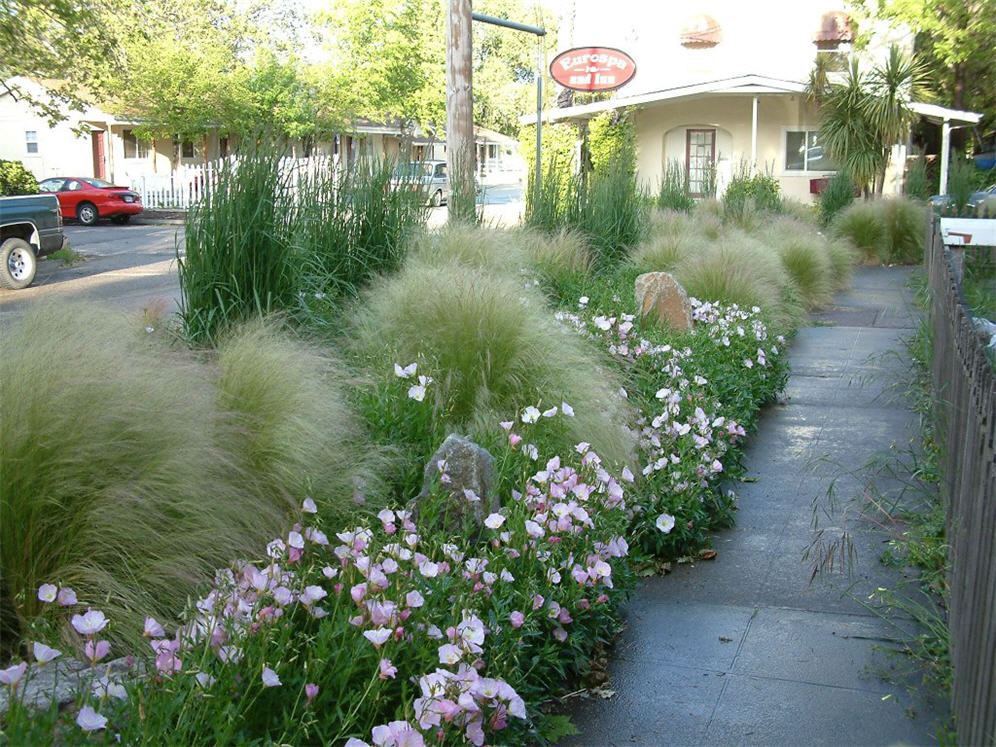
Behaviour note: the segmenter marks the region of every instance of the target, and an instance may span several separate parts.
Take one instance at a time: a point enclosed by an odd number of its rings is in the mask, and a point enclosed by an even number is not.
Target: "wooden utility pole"
[[[473,128],[472,67],[472,21],[471,0],[448,0],[446,80],[447,84],[447,165],[450,186],[449,203],[449,217],[451,221],[471,222],[475,221],[475,150]]]

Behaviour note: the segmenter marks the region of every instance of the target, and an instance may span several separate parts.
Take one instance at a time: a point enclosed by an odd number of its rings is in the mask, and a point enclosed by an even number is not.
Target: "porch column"
[[[757,172],[757,143],[758,121],[758,114],[759,96],[754,95],[752,105],[752,119],[751,142],[751,164],[752,172]]]
[[[951,127],[949,118],[945,118],[943,122],[942,129],[941,160],[939,193],[943,195],[947,193],[947,185],[949,169],[950,143],[950,139]]]

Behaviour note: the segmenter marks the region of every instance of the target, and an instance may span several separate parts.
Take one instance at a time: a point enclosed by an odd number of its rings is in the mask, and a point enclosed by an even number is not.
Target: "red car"
[[[83,224],[88,226],[96,224],[98,219],[107,217],[117,224],[126,224],[132,216],[142,212],[143,208],[139,194],[127,188],[117,186],[100,179],[89,177],[61,177],[45,179],[39,183],[39,192],[56,194],[59,203],[62,218],[76,218]]]

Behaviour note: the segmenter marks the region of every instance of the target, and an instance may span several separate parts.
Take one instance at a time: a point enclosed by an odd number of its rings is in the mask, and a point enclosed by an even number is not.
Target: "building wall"
[[[633,58],[637,66],[636,77],[620,91],[624,95],[660,90],[690,82],[753,74],[798,81],[805,80],[812,66],[816,51],[813,40],[823,14],[833,11],[848,11],[846,0],[758,0],[709,0],[704,3],[680,4],[642,0],[618,0],[609,6],[602,0],[564,0],[564,16],[558,39],[560,50],[576,46],[599,45],[621,48]],[[913,35],[904,29],[892,30],[887,23],[866,21],[857,29],[869,42],[863,57],[881,60],[893,41],[912,50]],[[712,48],[689,48],[681,44],[681,27],[692,16],[701,13],[710,15],[721,27],[721,41]]]
[[[741,166],[749,168],[752,144],[752,95],[711,95],[646,106],[635,114],[638,154],[638,175],[650,189],[657,189],[666,161],[676,159],[684,166],[686,159],[686,130],[691,129],[716,128],[716,162],[718,186],[721,192]],[[785,137],[788,130],[815,129],[819,126],[817,116],[798,95],[769,95],[759,95],[757,146],[757,168],[778,178],[784,195],[799,200],[809,200],[810,179],[830,175],[834,172],[816,171],[786,171],[785,166]]]
[[[22,101],[14,101],[9,95],[0,97],[0,159],[22,161],[38,180],[50,177],[66,175],[94,176],[92,149],[89,134],[78,136],[72,129],[79,124],[80,118],[78,113],[67,121],[51,126],[47,120],[40,117]],[[37,154],[27,153],[26,134],[29,130],[37,134]]]

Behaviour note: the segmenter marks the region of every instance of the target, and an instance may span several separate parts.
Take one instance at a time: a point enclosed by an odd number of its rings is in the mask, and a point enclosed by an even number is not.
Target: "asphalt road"
[[[102,221],[98,226],[65,225],[64,231],[71,241],[73,250],[83,256],[83,261],[69,266],[57,259],[47,258],[40,261],[34,283],[26,289],[15,291],[0,289],[0,318],[20,313],[31,304],[46,300],[96,302],[109,304],[122,309],[140,311],[152,305],[167,312],[176,311],[180,295],[176,267],[176,250],[178,241],[182,242],[182,225],[152,225],[137,223],[121,226]]]

